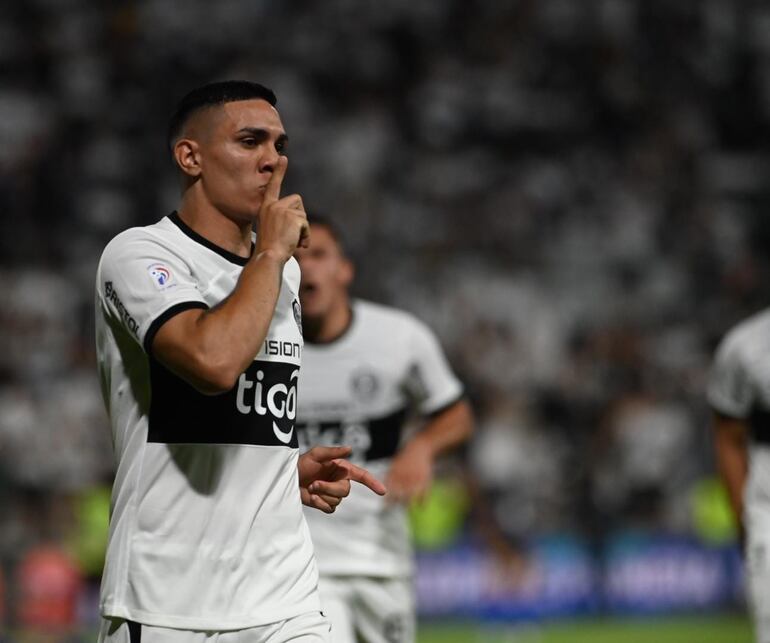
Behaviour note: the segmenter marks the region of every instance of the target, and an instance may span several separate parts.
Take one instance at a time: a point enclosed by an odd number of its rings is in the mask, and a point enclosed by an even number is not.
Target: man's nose
[[[277,165],[279,154],[275,149],[270,148],[265,152],[260,160],[259,168],[260,172],[270,172],[272,173]]]

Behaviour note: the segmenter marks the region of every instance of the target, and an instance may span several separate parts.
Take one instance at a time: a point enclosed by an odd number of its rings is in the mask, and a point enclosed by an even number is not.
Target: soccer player
[[[760,643],[770,643],[770,310],[766,310],[740,323],[725,336],[717,350],[708,389],[708,400],[714,412],[715,446],[718,469],[726,485],[730,502],[740,525],[742,541],[745,535],[745,561],[749,602],[755,624],[756,640]]]
[[[344,460],[349,448],[315,448],[300,456],[294,426],[302,342],[298,296],[300,271],[292,255],[298,245],[307,245],[309,228],[300,195],[279,195],[287,164],[287,139],[272,90],[245,81],[226,81],[196,89],[183,98],[169,125],[169,146],[184,185],[179,210],[152,225],[122,232],[107,245],[98,267],[96,289],[96,329],[99,372],[112,429],[117,461],[108,547],[99,607],[104,618],[99,639],[116,643],[189,642],[327,642],[330,626],[319,610],[316,563],[301,504],[332,513],[355,479],[381,495],[386,491],[368,472]]]
[[[323,607],[332,622],[334,642],[407,643],[414,641],[416,620],[411,579],[413,565],[404,505],[429,490],[435,456],[461,444],[472,434],[472,415],[460,384],[449,367],[435,336],[425,325],[406,312],[360,300],[351,300],[348,290],[353,278],[354,266],[345,253],[338,232],[328,220],[312,219],[313,241],[295,253],[303,272],[300,295],[305,343],[303,376],[299,384],[297,429],[302,444],[351,444],[353,462],[366,463],[374,475],[386,478],[387,498],[368,497],[354,488],[343,506],[323,522],[306,512],[321,574],[320,587]],[[425,425],[411,437],[405,436],[404,425],[412,410],[423,416]]]

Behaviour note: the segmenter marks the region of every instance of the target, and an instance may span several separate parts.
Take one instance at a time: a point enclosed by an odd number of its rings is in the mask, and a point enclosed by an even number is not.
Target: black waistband
[[[140,623],[128,620],[126,621],[129,631],[130,643],[141,643],[141,627]]]

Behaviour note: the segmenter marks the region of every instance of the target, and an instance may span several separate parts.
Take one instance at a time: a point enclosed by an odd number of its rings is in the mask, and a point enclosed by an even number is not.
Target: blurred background
[[[732,324],[770,303],[770,5],[760,0],[504,0],[268,2],[264,0],[162,1],[29,0],[0,8],[0,334],[0,640],[93,640],[113,464],[110,435],[94,367],[93,280],[97,260],[107,240],[126,227],[151,223],[174,209],[179,189],[163,144],[166,122],[178,98],[195,85],[226,78],[248,78],[273,87],[291,142],[288,190],[301,192],[307,206],[339,220],[358,266],[356,294],[408,309],[432,325],[465,383],[478,416],[478,432],[466,453],[446,464],[426,505],[413,509],[422,641],[604,641],[749,641],[735,528],[714,468],[704,386],[715,344]]]

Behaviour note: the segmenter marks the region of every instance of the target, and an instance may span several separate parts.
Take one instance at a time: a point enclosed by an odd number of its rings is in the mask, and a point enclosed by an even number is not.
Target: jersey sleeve
[[[407,392],[415,400],[418,410],[425,415],[433,414],[442,410],[460,399],[463,394],[463,386],[453,372],[434,333],[424,324],[414,319],[409,334],[407,348],[411,357],[409,372],[407,378]]]
[[[190,267],[180,256],[152,237],[125,234],[109,244],[103,253],[98,272],[97,294],[104,312],[114,322],[121,324],[149,354],[153,339],[160,327],[173,316],[185,310],[195,308],[208,308]]]
[[[715,411],[734,418],[743,419],[747,418],[751,411],[755,398],[755,392],[746,363],[738,341],[734,335],[728,335],[717,349],[708,382],[707,397],[709,404]]]

